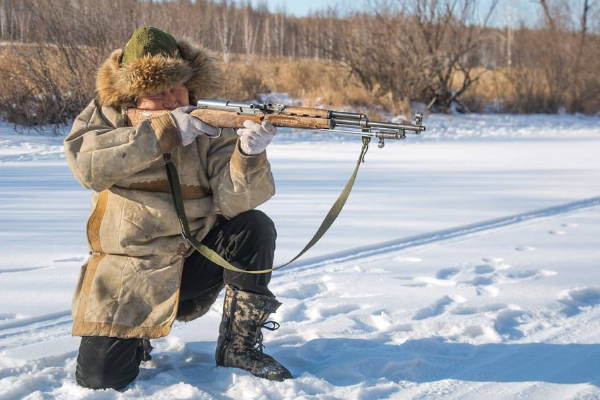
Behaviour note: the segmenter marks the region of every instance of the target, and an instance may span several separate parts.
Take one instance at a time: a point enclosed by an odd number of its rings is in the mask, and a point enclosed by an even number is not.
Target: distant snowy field
[[[85,390],[74,384],[74,369],[79,339],[70,336],[70,299],[79,268],[87,255],[85,232],[90,194],[74,180],[62,156],[62,138],[39,133],[16,134],[10,125],[0,123],[0,399],[363,399],[600,399],[600,117],[474,115],[470,116],[436,116],[426,119],[427,133],[401,142],[390,142],[381,150],[373,141],[347,206],[328,234],[306,256],[273,276],[271,287],[283,305],[273,317],[283,325],[277,332],[265,332],[266,349],[292,370],[296,379],[280,383],[260,380],[241,370],[216,368],[213,360],[222,300],[204,317],[189,324],[176,323],[170,336],[154,341],[153,361],[143,364],[139,378],[124,392]],[[353,137],[282,131],[268,150],[277,185],[277,195],[261,208],[274,219],[279,233],[276,263],[293,257],[309,240],[350,175],[360,149],[360,140]]]

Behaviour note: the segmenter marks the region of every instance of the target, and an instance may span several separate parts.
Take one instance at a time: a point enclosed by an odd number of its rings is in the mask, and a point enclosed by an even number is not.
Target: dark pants
[[[202,242],[236,267],[246,270],[257,270],[272,268],[275,246],[276,232],[273,222],[262,211],[252,210],[239,215],[233,219],[222,222],[210,232]],[[137,338],[129,339],[92,336],[82,337],[77,361],[76,378],[78,384],[87,388],[98,389],[110,388],[123,389],[137,377],[143,356],[142,340]],[[182,276],[180,295],[180,302],[194,298],[224,283],[236,289],[263,295],[273,296],[267,287],[271,277],[271,273],[261,274],[247,274],[226,270],[211,262],[195,251],[185,261]]]

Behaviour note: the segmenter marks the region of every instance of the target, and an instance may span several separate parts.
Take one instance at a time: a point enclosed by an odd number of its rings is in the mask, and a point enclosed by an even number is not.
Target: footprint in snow
[[[413,279],[414,283],[405,285],[402,286],[419,287],[436,287],[434,286],[443,287],[454,287],[458,284],[454,281],[446,279],[440,279],[427,276],[418,276]]]
[[[561,227],[579,227],[579,224],[575,223],[564,223],[566,224],[562,224]]]
[[[391,315],[384,310],[380,310],[372,313],[370,317],[370,321],[369,325],[376,329],[376,331],[383,332],[394,332],[398,333],[403,332],[411,332],[413,329],[412,325],[401,322],[396,322],[392,315]]]
[[[487,264],[481,264],[483,265],[478,265],[474,267],[473,272],[476,274],[485,274],[495,272],[496,268],[494,266]]]
[[[449,295],[441,298],[434,303],[417,311],[415,315],[413,316],[413,320],[422,320],[430,318],[444,314],[452,304],[457,303],[462,303],[467,300],[461,296],[453,295]]]
[[[280,322],[303,322],[307,320],[307,305],[301,301],[294,305],[287,305],[286,307],[282,307],[277,313],[280,320]]]
[[[496,286],[492,286],[497,282],[496,274],[491,275],[481,275],[476,277],[469,281],[464,281],[460,283],[462,285],[471,286],[475,288],[477,296],[484,296],[497,297],[500,291]]]
[[[495,270],[493,271],[501,270],[505,270],[513,267],[509,264],[505,262],[503,258],[482,258],[482,261],[489,266]],[[482,268],[486,268],[484,267],[482,266]]]
[[[548,232],[549,234],[554,235],[564,235],[568,232],[561,230],[552,230]]]
[[[365,333],[369,333],[378,332],[381,330],[375,326],[374,322],[370,316],[358,315],[349,317],[353,322],[353,328],[358,331]]]
[[[546,277],[553,276],[557,275],[557,272],[549,270],[527,269],[523,269],[521,270],[514,270],[511,272],[506,274],[505,277],[514,280],[539,279]]]
[[[459,273],[461,269],[458,267],[453,267],[449,268],[443,269],[436,273],[436,278],[440,280],[446,280],[451,278]]]
[[[482,261],[490,263],[497,264],[501,263],[505,260],[503,258],[499,258],[487,257],[486,258],[482,258]]]
[[[325,307],[313,306],[307,311],[307,315],[312,319],[328,318],[343,314],[347,314],[353,311],[360,309],[360,306],[356,304],[341,304],[329,307]]]
[[[500,291],[497,287],[493,286],[489,285],[491,286],[477,286],[476,288],[476,292],[477,296],[482,296],[486,295],[492,297],[497,297]]]
[[[489,286],[497,282],[494,276],[477,276],[479,277],[475,277],[472,281],[466,282],[474,286]]]
[[[492,327],[483,325],[470,325],[463,328],[457,333],[448,335],[449,338],[456,341],[464,341],[465,338],[472,339],[483,339],[487,342],[497,342],[499,338],[497,333]]]
[[[479,275],[470,280],[465,280],[460,282],[460,286],[474,286],[479,287],[486,286],[490,286],[497,282],[495,271],[497,271],[495,267],[488,265],[479,265],[474,268],[472,272]]]
[[[528,252],[535,251],[536,249],[535,247],[529,246],[518,246],[514,249],[517,251],[524,252]]]
[[[361,331],[364,333],[383,332],[392,334],[391,341],[393,342],[395,338],[400,339],[405,338],[407,332],[413,332],[413,326],[405,322],[403,317],[400,322],[386,309],[373,310],[370,315],[361,314],[348,316],[354,323],[354,329]]]
[[[500,312],[494,322],[494,329],[501,335],[510,339],[518,339],[523,337],[524,335],[523,331],[519,330],[518,327],[527,321],[530,316],[528,312],[518,309],[508,309]]]
[[[295,285],[282,289],[278,291],[278,295],[282,297],[292,298],[300,300],[305,300],[316,296],[328,290],[327,286],[323,284],[319,283],[310,283],[312,284]]]
[[[600,288],[577,288],[568,290],[559,293],[559,302],[565,306],[562,311],[568,318],[576,315],[600,304]]]

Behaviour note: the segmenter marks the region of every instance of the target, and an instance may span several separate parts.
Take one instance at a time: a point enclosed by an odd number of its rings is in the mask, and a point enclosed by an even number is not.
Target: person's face
[[[144,110],[164,110],[162,109],[173,110],[176,108],[189,105],[189,93],[187,88],[182,84],[174,86],[162,92],[152,95],[142,96],[137,99],[137,108]]]

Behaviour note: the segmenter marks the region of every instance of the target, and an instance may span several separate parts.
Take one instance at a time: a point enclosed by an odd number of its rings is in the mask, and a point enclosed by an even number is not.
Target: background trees
[[[520,15],[507,26],[491,26],[489,17],[498,9],[497,0],[486,2],[485,10],[479,0],[367,0],[359,10],[341,10],[336,7],[302,18],[288,16],[283,10],[270,12],[264,3],[255,7],[247,0],[174,0],[170,1],[120,0],[105,2],[94,0],[0,0],[0,111],[4,118],[24,124],[63,122],[72,117],[92,98],[95,69],[112,50],[123,46],[135,28],[146,25],[158,26],[178,37],[187,37],[213,51],[228,79],[224,96],[245,100],[255,97],[258,92],[285,90],[309,103],[325,105],[342,101],[355,106],[378,106],[395,113],[404,112],[417,102],[435,112],[496,110],[514,112],[576,112],[595,113],[600,110],[600,9],[599,0],[533,0],[533,15]],[[287,83],[277,78],[286,75]]]

